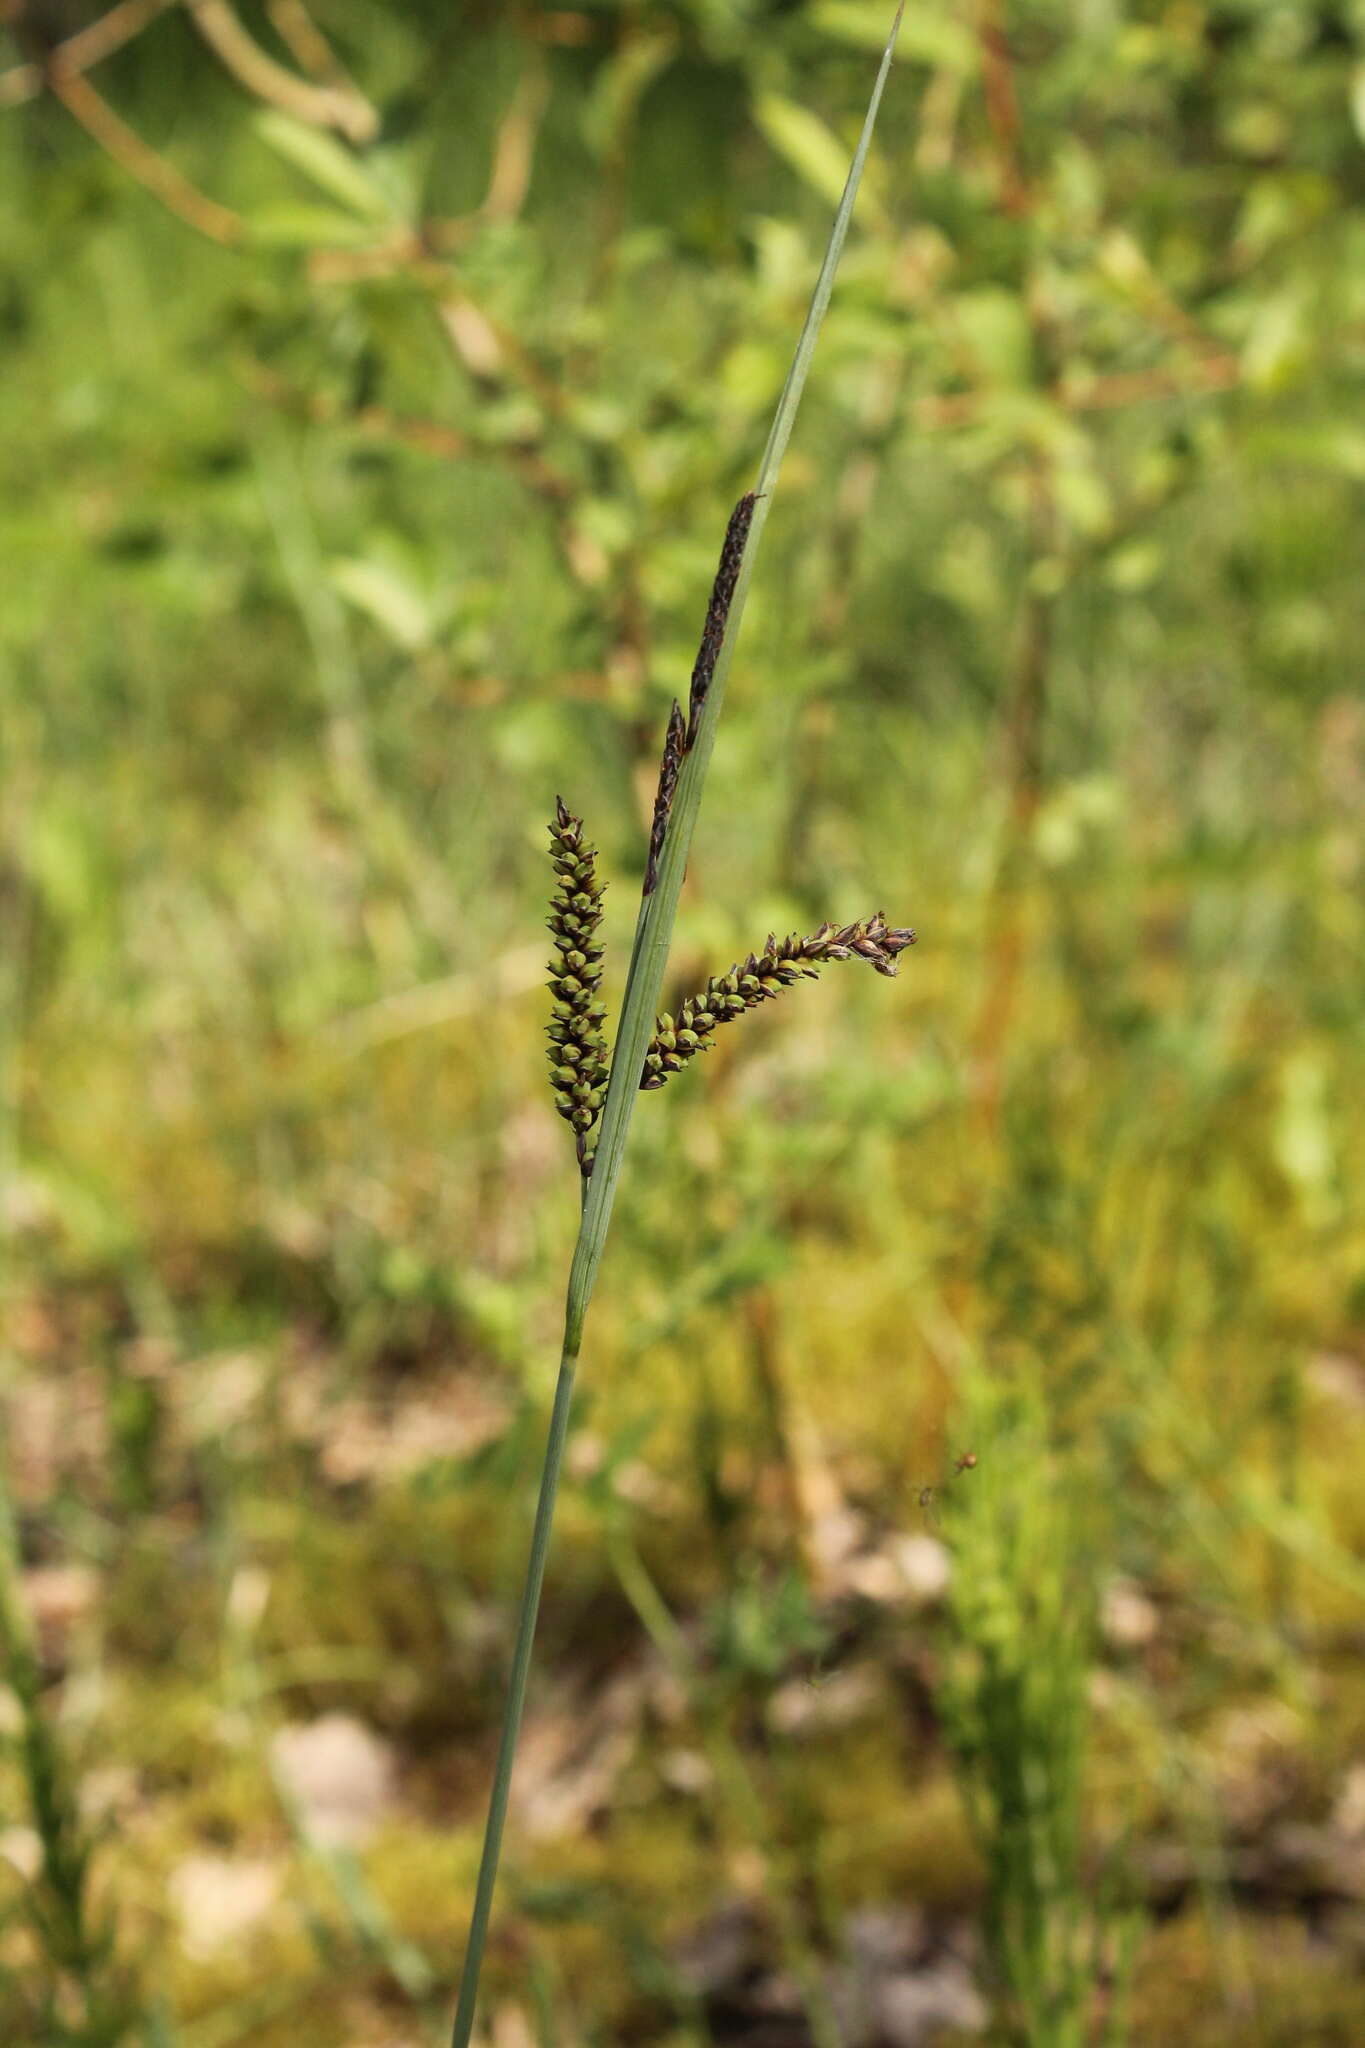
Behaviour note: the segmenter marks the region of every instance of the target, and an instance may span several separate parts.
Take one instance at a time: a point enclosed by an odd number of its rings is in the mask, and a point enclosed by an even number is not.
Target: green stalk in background
[[[503,1832],[583,1326],[605,1241],[647,1051],[655,1022],[686,864],[758,544],[790,436],[844,244],[901,22],[904,1],[898,5],[805,322],[777,408],[758,473],[752,515],[715,664],[690,747],[681,763],[654,887],[643,900],[624,996],[593,1169],[585,1185],[581,1222],[567,1289],[565,1332],[495,1773],[451,2046],[468,2048],[473,2028],[479,1980]]]
[[[18,1769],[28,1796],[31,1821],[42,1847],[42,1863],[21,1907],[50,1978],[44,1991],[43,2017],[54,2026],[60,2010],[73,2030],[62,2038],[92,2043],[117,2041],[134,2019],[134,1997],[120,1980],[112,1924],[92,1906],[90,1879],[91,1838],[80,1809],[78,1779],[45,1706],[39,1655],[32,1622],[24,1601],[19,1537],[8,1486],[8,1447],[0,1431],[0,1672],[14,1702],[17,1722],[14,1744]]]

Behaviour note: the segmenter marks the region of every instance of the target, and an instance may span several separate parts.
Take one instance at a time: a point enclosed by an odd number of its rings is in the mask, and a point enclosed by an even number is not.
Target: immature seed
[[[700,1051],[706,1050],[716,1028],[773,997],[802,978],[817,978],[819,968],[827,962],[862,957],[884,976],[895,976],[897,955],[916,941],[913,930],[888,927],[881,911],[868,919],[839,928],[826,923],[810,936],[793,935],[780,942],[770,934],[763,951],[732,967],[728,974],[710,979],[704,992],[686,999],[676,1017],[661,1015],[646,1054],[640,1085],[645,1090],[657,1089]]]
[[[607,1080],[606,1044],[600,1028],[607,1012],[595,996],[601,979],[602,947],[594,941],[601,920],[601,887],[596,879],[595,850],[583,842],[583,824],[557,799],[556,816],[550,827],[552,861],[558,880],[547,922],[554,936],[554,956],[549,964],[549,985],[553,998],[548,1051],[553,1097],[558,1113],[574,1127],[579,1167],[586,1178],[593,1162],[587,1139],[599,1116]]]

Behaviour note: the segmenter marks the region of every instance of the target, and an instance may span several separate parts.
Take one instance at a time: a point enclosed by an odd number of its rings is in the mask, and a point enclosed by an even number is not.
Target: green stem
[[[474,2021],[479,1979],[500,1852],[516,1748],[523,1711],[553,1515],[569,1421],[577,1354],[566,1345],[562,1356],[548,1436],[504,1716],[452,2040],[454,2048],[468,2048]]]
[[[468,2048],[526,1686],[582,1330],[603,1251],[648,1044],[655,1022],[690,845],[757,548],[833,285],[898,35],[903,7],[898,5],[804,325],[778,405],[756,481],[756,500],[728,618],[693,746],[683,762],[653,891],[642,906],[625,990],[592,1174],[585,1185],[579,1230],[568,1283],[564,1345],[535,1520],[530,1556],[451,2048]]]

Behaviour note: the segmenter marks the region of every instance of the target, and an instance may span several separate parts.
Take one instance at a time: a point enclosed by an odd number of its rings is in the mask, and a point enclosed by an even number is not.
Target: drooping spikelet
[[[708,1045],[716,1027],[771,999],[802,978],[817,978],[820,965],[857,956],[868,961],[878,973],[891,977],[896,974],[896,956],[916,940],[913,930],[890,928],[880,911],[867,920],[839,928],[826,923],[808,937],[793,935],[780,942],[771,934],[761,955],[752,954],[724,976],[711,978],[704,993],[685,999],[676,1018],[662,1015],[647,1050],[640,1086],[647,1090],[656,1089]]]
[[[608,1072],[605,1041],[600,1028],[607,1011],[597,999],[603,949],[594,940],[601,918],[601,886],[596,879],[595,850],[584,842],[582,822],[557,799],[556,817],[550,827],[552,860],[558,879],[548,924],[554,936],[555,957],[551,960],[549,984],[553,997],[552,1020],[548,1028],[550,1069],[556,1109],[575,1129],[579,1166],[586,1177],[592,1167],[587,1138],[597,1120],[604,1096]]]

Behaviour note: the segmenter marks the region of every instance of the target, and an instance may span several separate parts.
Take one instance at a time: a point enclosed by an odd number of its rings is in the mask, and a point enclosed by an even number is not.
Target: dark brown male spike
[[[683,716],[679,702],[674,698],[668,723],[653,814],[646,869],[642,894],[648,898],[656,885],[659,861],[686,745]]]
[[[744,494],[735,506],[728,524],[704,625],[701,643],[692,674],[685,751],[691,751],[724,637],[725,628],[738,579],[756,501],[756,493]]]

